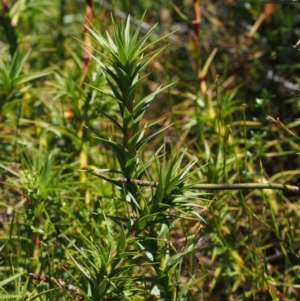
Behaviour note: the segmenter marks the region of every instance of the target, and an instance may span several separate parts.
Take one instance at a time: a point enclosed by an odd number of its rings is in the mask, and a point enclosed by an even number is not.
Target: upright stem
[[[91,24],[93,16],[92,4],[92,0],[86,0],[86,10],[84,28],[84,45],[83,64],[83,76],[85,76],[88,70],[89,64],[90,64],[92,47],[91,46],[91,39],[89,34],[87,28],[89,28]]]
[[[192,22],[194,31],[193,34],[193,39],[195,50],[196,57],[197,75],[199,86],[201,92],[204,93],[206,92],[206,85],[201,66],[201,56],[200,33],[201,19],[201,15],[200,0],[193,0],[193,12],[194,18]]]

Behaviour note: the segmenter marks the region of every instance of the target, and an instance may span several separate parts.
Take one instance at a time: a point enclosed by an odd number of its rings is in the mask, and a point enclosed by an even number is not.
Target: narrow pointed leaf
[[[2,94],[3,93],[9,93],[11,90],[11,81],[6,70],[0,68],[0,84],[2,85],[0,93]]]
[[[39,78],[44,77],[52,73],[51,71],[40,71],[42,72],[38,72],[21,75],[17,77],[12,81],[12,84],[15,88],[15,86],[23,84],[35,79]]]
[[[138,150],[146,143],[152,139],[156,136],[163,132],[168,128],[172,126],[174,124],[171,124],[157,131],[151,135],[141,140],[136,143],[136,149]]]
[[[22,57],[18,50],[14,55],[10,68],[9,73],[10,78],[13,79],[20,75],[27,60],[31,51],[30,50],[23,56]]]
[[[173,85],[175,83],[172,83],[163,87],[161,87],[161,86],[149,95],[144,98],[140,101],[138,102],[134,108],[134,112],[135,111],[139,112],[142,106],[143,110],[145,110],[145,109],[157,94],[159,94],[159,93]],[[134,117],[136,118],[140,115],[138,114]]]
[[[97,108],[94,109],[98,110],[96,111],[103,115],[111,121],[116,127],[120,129],[123,134],[124,134],[124,130],[122,126],[118,123],[116,119],[112,117],[108,114],[101,110]]]

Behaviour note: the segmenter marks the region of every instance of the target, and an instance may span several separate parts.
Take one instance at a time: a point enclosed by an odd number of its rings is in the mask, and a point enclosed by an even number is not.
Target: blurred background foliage
[[[107,221],[100,217],[102,211],[111,216],[126,209],[118,202],[119,194],[111,185],[83,171],[92,168],[116,168],[116,161],[111,150],[97,140],[91,128],[116,140],[121,138],[114,127],[98,110],[117,118],[117,104],[105,94],[109,89],[100,67],[84,50],[84,43],[100,50],[85,33],[84,26],[88,19],[99,32],[112,32],[111,15],[116,19],[125,19],[130,13],[135,23],[146,12],[141,28],[142,35],[158,22],[150,41],[168,35],[160,44],[169,46],[147,66],[145,73],[150,72],[139,91],[138,98],[154,91],[160,85],[175,82],[174,86],[160,93],[145,115],[144,124],[159,120],[152,132],[173,124],[143,148],[143,157],[146,162],[167,136],[178,153],[187,147],[186,162],[196,157],[201,168],[194,177],[195,182],[204,181],[210,183],[275,182],[300,186],[299,157],[299,52],[296,44],[300,35],[300,3],[296,1],[276,1],[266,4],[258,1],[220,0],[101,1],[63,0],[2,0],[0,19],[0,224],[0,280],[22,271],[61,277],[84,290],[86,285],[71,260],[71,256],[81,256],[74,249],[68,253],[65,246],[71,246],[66,237],[80,248],[85,246],[85,240],[78,233],[106,243]],[[190,221],[175,227],[170,238],[177,249],[181,249],[184,239],[199,228],[203,235],[195,252],[185,258],[180,274],[183,284],[195,279],[186,300],[299,300],[299,197],[295,193],[253,190],[228,192],[223,191],[207,195],[211,202],[200,213],[205,222],[200,225]],[[24,274],[18,281],[3,284],[3,295],[20,288],[19,296],[24,296],[21,287],[32,297],[43,285],[32,284]],[[71,294],[53,292],[48,286],[44,300],[73,299]],[[154,294],[142,300],[156,300]],[[262,23],[254,30],[255,23],[260,19]],[[91,86],[101,89],[103,93],[95,91]]]

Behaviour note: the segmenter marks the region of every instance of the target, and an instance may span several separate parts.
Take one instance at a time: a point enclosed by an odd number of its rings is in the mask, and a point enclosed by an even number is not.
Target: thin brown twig
[[[193,3],[193,8],[194,20],[192,21],[194,30],[194,41],[195,49],[199,54],[200,50],[200,35],[201,17],[199,0],[194,0]]]
[[[85,15],[84,32],[84,45],[83,64],[83,71],[84,75],[87,71],[91,60],[91,50],[92,52],[91,43],[91,39],[88,33],[88,29],[90,26],[92,21],[93,15],[92,4],[92,0],[86,0],[86,11]]]
[[[197,74],[198,82],[200,90],[204,93],[206,90],[206,85],[203,73],[202,71],[200,55],[201,48],[200,39],[201,19],[201,15],[200,0],[193,0],[193,14],[194,18],[192,22],[193,24],[193,36],[192,36],[195,49],[196,57],[197,62],[196,60],[197,71],[196,69]]]
[[[4,13],[8,13],[9,11],[9,7],[8,0],[2,0],[2,4],[3,10]]]
[[[266,3],[263,5],[263,9],[255,23],[252,27],[248,34],[248,37],[253,37],[256,32],[261,25],[275,10],[275,4],[273,3]]]
[[[67,284],[66,282],[59,278],[57,279],[53,277],[45,276],[47,275],[42,275],[34,273],[29,273],[30,278],[43,282],[50,283],[58,285],[58,286],[66,289],[71,292],[76,293],[80,299],[84,299],[83,298],[81,291],[75,286],[71,284]]]

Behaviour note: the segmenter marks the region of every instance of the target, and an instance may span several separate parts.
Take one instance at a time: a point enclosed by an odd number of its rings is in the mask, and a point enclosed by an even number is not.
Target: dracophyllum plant
[[[101,113],[110,120],[121,133],[122,141],[116,141],[106,137],[97,131],[93,130],[102,143],[112,150],[118,162],[119,170],[107,168],[100,170],[93,170],[92,173],[118,187],[123,196],[127,209],[122,215],[108,216],[104,209],[99,213],[107,228],[108,245],[104,248],[96,247],[95,240],[88,240],[90,245],[95,246],[94,260],[85,258],[94,264],[92,271],[86,273],[90,286],[90,295],[92,300],[99,300],[113,295],[126,300],[138,300],[136,288],[142,295],[147,293],[160,296],[161,300],[184,300],[188,287],[180,293],[178,289],[181,262],[184,255],[194,250],[194,244],[197,240],[192,240],[179,253],[170,245],[170,230],[183,216],[192,212],[191,208],[195,205],[191,200],[194,196],[188,192],[189,186],[185,185],[186,179],[193,173],[191,171],[196,162],[192,160],[181,169],[181,164],[185,154],[175,154],[164,145],[158,150],[153,155],[147,162],[143,162],[139,154],[141,147],[164,129],[146,137],[145,130],[155,124],[141,126],[140,122],[148,107],[158,93],[170,86],[160,86],[153,92],[139,99],[136,93],[146,77],[141,75],[144,68],[156,56],[163,51],[165,46],[148,53],[148,49],[163,38],[146,45],[147,40],[153,31],[154,27],[140,38],[141,21],[135,30],[131,29],[130,17],[125,23],[118,24],[113,21],[113,36],[107,33],[105,37],[93,29],[88,29],[95,43],[101,46],[102,52],[94,50],[94,58],[101,67],[111,90],[109,93],[98,87],[93,87],[116,100],[119,107],[119,118],[113,117],[102,111]],[[155,169],[158,182],[152,181],[154,187],[144,190],[140,186],[142,177],[151,175],[155,173],[151,168]],[[113,227],[109,226],[111,221],[118,230],[114,234]],[[117,177],[112,178],[105,175],[104,171]],[[194,216],[199,222],[199,216],[194,212]],[[123,284],[124,290],[118,290]],[[127,282],[129,274],[131,282]],[[90,266],[86,261],[84,266]],[[144,294],[139,290],[144,288]],[[131,299],[134,294],[137,299]]]
[[[119,112],[122,122],[102,112],[116,127],[120,131],[123,138],[122,143],[110,140],[98,133],[96,134],[106,145],[112,149],[118,161],[120,170],[115,172],[120,176],[127,178],[133,178],[140,179],[145,171],[139,160],[139,151],[142,146],[162,130],[149,137],[144,136],[145,130],[153,125],[140,126],[141,120],[148,107],[158,93],[170,86],[161,86],[153,92],[141,99],[137,99],[136,92],[143,83],[145,76],[140,76],[143,70],[152,59],[165,49],[165,46],[146,54],[147,49],[163,39],[163,37],[150,44],[146,45],[146,42],[153,31],[155,26],[141,38],[140,36],[141,22],[134,31],[131,29],[129,16],[125,25],[123,23],[119,24],[113,21],[114,34],[112,38],[107,32],[105,37],[94,30],[89,28],[88,29],[94,41],[100,45],[104,51],[97,51],[94,58],[102,68],[104,74],[111,89],[109,93],[96,87],[94,88],[112,97],[117,101],[119,108]],[[138,190],[134,186],[128,189],[128,198],[134,197],[136,204],[143,201],[138,196]],[[143,203],[138,205],[143,207]]]

